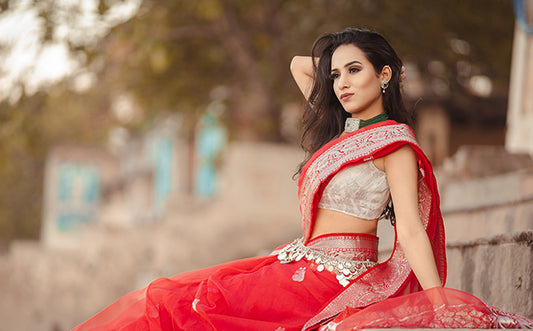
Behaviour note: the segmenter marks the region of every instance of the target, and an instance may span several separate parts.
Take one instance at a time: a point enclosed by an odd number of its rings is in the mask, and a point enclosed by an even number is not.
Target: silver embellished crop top
[[[318,206],[320,208],[342,212],[342,213],[364,219],[370,220],[379,218],[384,210],[389,200],[390,192],[386,177],[385,172],[377,168],[371,160],[354,166],[350,166],[340,171],[334,175],[327,185],[324,190]]]

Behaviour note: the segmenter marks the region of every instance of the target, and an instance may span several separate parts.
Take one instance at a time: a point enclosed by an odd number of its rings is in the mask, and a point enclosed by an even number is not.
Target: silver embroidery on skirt
[[[369,269],[377,264],[377,262],[367,260],[361,261],[332,256],[324,253],[322,251],[308,247],[303,244],[303,239],[299,238],[287,245],[278,253],[278,260],[282,263],[290,263],[295,261],[299,261],[304,258],[317,264],[317,271],[321,272],[325,270],[335,273],[338,281],[343,287],[347,286],[351,281]]]

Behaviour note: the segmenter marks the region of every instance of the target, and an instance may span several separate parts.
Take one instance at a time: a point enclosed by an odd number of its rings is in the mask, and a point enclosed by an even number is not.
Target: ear
[[[392,70],[390,66],[389,65],[385,65],[382,69],[381,73],[380,73],[379,77],[381,81],[390,81],[392,77]]]

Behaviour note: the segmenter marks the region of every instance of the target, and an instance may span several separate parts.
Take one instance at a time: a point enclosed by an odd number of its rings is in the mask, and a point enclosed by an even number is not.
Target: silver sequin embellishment
[[[303,239],[299,238],[283,248],[278,255],[278,260],[282,263],[289,263],[300,260],[304,258],[317,264],[317,271],[321,272],[325,269],[336,274],[337,279],[340,284],[345,287],[355,278],[377,264],[378,263],[369,260],[361,261],[347,259],[328,255],[318,250],[303,245]],[[300,268],[293,276],[293,280],[297,281],[295,278]],[[305,273],[305,269],[304,267],[303,273]]]
[[[305,273],[306,269],[305,267],[301,267],[297,270],[296,270],[292,277],[292,280],[297,282],[301,282],[303,281],[305,277]]]
[[[345,124],[345,130],[343,130],[347,133],[355,131],[359,129],[360,121],[360,119],[350,117],[346,119]]]

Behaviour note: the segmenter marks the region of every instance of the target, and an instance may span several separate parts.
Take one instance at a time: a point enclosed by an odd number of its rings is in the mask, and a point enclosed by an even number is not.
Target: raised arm
[[[423,289],[427,289],[433,287],[442,286],[438,273],[431,245],[419,215],[418,202],[418,169],[416,157],[413,150],[407,145],[390,154],[384,158],[384,167],[389,185],[394,206],[397,234],[400,245],[405,254],[410,265]]]
[[[312,57],[308,56],[295,56],[292,60],[290,65],[290,69],[293,77],[295,81],[305,98],[308,100],[313,84],[313,68]]]

